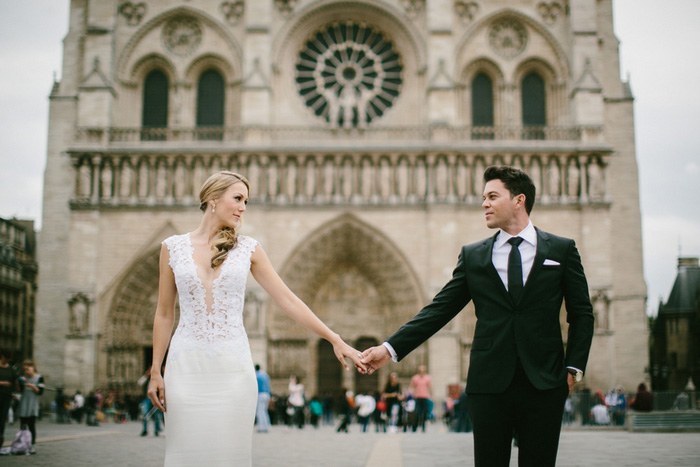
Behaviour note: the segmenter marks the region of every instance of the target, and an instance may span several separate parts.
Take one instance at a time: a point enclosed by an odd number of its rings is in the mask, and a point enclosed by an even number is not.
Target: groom
[[[485,185],[482,205],[488,227],[500,230],[491,238],[463,247],[451,279],[427,306],[381,345],[365,350],[362,360],[372,372],[392,361],[399,361],[444,326],[473,299],[477,322],[471,350],[467,380],[468,408],[473,423],[475,467],[506,467],[510,464],[511,442],[514,433],[518,436],[519,466],[524,467],[555,466],[565,398],[583,376],[595,326],[585,275],[574,241],[547,233],[533,227],[529,217],[535,198],[535,186],[527,174],[515,167],[488,167],[484,174]],[[565,303],[569,326],[566,353],[563,345],[559,317],[563,299]]]

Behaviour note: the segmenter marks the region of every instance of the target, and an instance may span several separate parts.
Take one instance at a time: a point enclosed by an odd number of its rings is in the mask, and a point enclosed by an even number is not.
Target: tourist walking
[[[429,416],[429,411],[430,401],[432,394],[432,381],[430,375],[427,374],[425,365],[418,366],[418,373],[412,377],[410,385],[410,390],[415,400],[415,415],[412,427],[412,431],[416,433],[418,425],[421,425],[422,432],[425,432],[425,423]]]
[[[258,394],[256,413],[256,417],[258,428],[258,432],[267,433],[270,427],[270,419],[268,411],[270,399],[270,378],[268,374],[261,369],[260,365],[256,364],[255,366]]]
[[[32,438],[32,447],[30,453],[35,453],[34,448],[36,441],[36,420],[39,415],[40,405],[40,397],[43,393],[45,388],[44,378],[36,370],[34,362],[30,360],[25,360],[22,365],[23,375],[19,378],[20,390],[20,399],[17,411],[21,427],[25,426],[30,430]]]

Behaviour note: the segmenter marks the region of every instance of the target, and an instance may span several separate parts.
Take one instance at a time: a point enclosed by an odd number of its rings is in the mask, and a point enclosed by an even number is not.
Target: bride
[[[190,233],[172,236],[164,240],[160,254],[159,292],[153,330],[153,359],[148,394],[154,405],[166,414],[167,431],[165,465],[251,466],[253,428],[257,397],[256,377],[242,317],[247,276],[250,271],[254,278],[287,315],[332,344],[335,355],[343,367],[348,371],[348,358],[362,374],[367,370],[360,361],[361,354],[331,330],[288,288],[275,271],[262,247],[251,237],[237,234],[249,198],[249,182],[240,174],[224,171],[213,175],[205,182],[200,192],[201,209],[204,213],[200,225]],[[179,323],[171,341],[176,295],[179,295],[180,315]],[[168,356],[163,377],[161,371],[166,352]]]

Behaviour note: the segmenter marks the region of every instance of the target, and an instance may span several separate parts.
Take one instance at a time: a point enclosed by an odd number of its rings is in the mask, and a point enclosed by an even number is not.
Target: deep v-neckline
[[[218,283],[223,274],[225,265],[228,260],[230,255],[227,255],[223,262],[220,265],[218,274],[211,282],[211,289],[208,290],[200,275],[198,266],[195,259],[195,249],[191,237],[191,231],[187,235],[188,242],[191,252],[189,256],[193,266],[196,279],[198,284],[204,292],[204,300],[207,313],[212,313],[214,308],[215,300],[214,294]],[[211,297],[211,304],[208,302],[207,297]],[[231,253],[230,249],[228,253]]]

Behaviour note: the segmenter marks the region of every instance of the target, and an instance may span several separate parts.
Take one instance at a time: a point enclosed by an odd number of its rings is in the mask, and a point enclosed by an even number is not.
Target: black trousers
[[[565,379],[560,387],[547,390],[539,390],[531,384],[522,368],[518,366],[511,384],[503,394],[480,394],[470,393],[467,403],[473,427],[475,462],[475,467],[508,467],[510,463],[512,439],[515,433],[518,440],[518,463],[520,467],[555,467],[565,400],[568,394],[568,387]]]
[[[20,417],[20,428],[26,425],[30,432],[32,437],[32,445],[36,444],[35,443],[36,437],[36,419],[35,415],[30,417]]]

